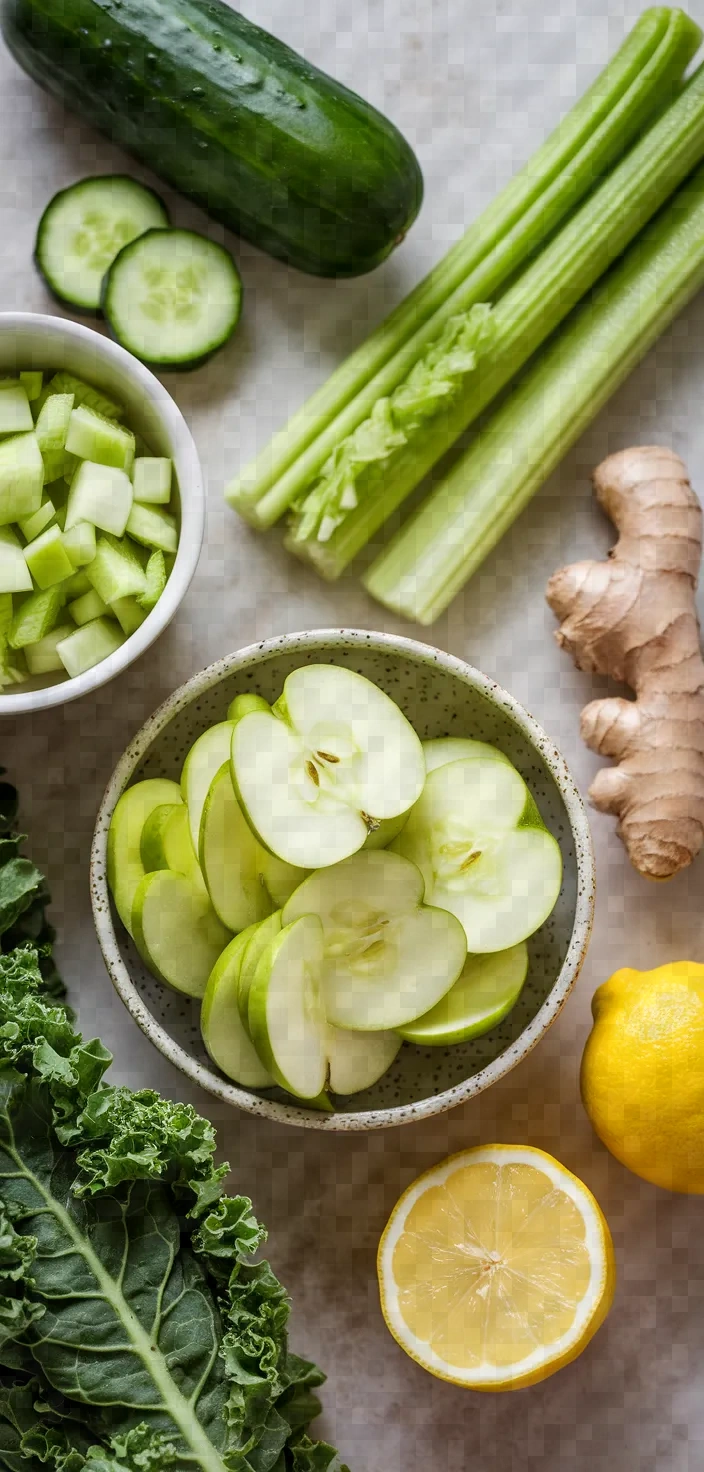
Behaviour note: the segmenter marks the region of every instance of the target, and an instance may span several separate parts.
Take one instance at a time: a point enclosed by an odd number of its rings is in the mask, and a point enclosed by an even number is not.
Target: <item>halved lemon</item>
[[[613,1245],[607,1222],[588,1187],[546,1152],[527,1146],[490,1145],[459,1153],[422,1175],[401,1197],[390,1217],[379,1246],[378,1269],[382,1311],[391,1334],[412,1358],[439,1378],[479,1390],[498,1391],[529,1386],[547,1377],[579,1355],[609,1312],[616,1284]]]

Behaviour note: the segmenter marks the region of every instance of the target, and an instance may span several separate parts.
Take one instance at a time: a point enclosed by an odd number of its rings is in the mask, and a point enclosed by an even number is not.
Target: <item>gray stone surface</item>
[[[654,1190],[627,1173],[596,1143],[579,1102],[577,1077],[593,989],[617,967],[704,956],[703,861],[667,887],[649,887],[630,869],[609,819],[594,818],[600,884],[594,941],[576,992],[547,1039],[512,1075],[471,1106],[413,1128],[361,1137],[322,1139],[220,1111],[203,1095],[193,1101],[215,1117],[237,1188],[249,1191],[270,1230],[270,1257],[292,1290],[296,1344],[322,1361],[330,1375],[321,1430],[337,1441],[355,1472],[533,1472],[588,1472],[599,1466],[636,1472],[694,1472],[704,1452],[704,1246],[700,1202]],[[88,851],[96,807],[117,755],[160,699],[198,668],[239,645],[286,630],[342,624],[416,633],[369,602],[353,577],[327,587],[285,555],[276,533],[264,538],[247,531],[221,501],[222,482],[385,311],[402,296],[535,147],[606,60],[641,7],[629,0],[610,7],[602,0],[365,0],[249,0],[245,11],[384,108],[404,129],[420,156],[428,186],[423,214],[402,248],[374,277],[338,284],[304,278],[235,242],[247,293],[243,328],[226,351],[196,374],[167,380],[194,431],[208,480],[209,530],[197,578],[173,626],[137,666],[92,698],[40,717],[5,721],[0,731],[0,756],[21,788],[33,855],[50,876],[64,968],[85,1030],[99,1033],[114,1048],[119,1077],[181,1097],[190,1091],[134,1027],[113,994],[94,939],[88,900]],[[608,1217],[616,1243],[620,1282],[612,1314],[580,1361],[541,1386],[512,1397],[483,1397],[434,1381],[402,1354],[384,1329],[377,1302],[374,1261],[377,1238],[402,1187],[452,1149],[493,1140],[534,1143],[552,1152],[591,1185]],[[704,302],[700,297],[675,325],[590,430],[429,638],[500,679],[544,722],[585,789],[597,764],[578,741],[578,709],[605,684],[578,674],[556,648],[542,590],[549,574],[564,561],[605,551],[610,529],[593,506],[587,472],[606,453],[634,441],[661,438],[683,454],[701,491],[704,481],[704,421],[702,415]],[[41,95],[0,49],[0,306],[48,310],[48,300],[30,265],[35,222],[52,192],[84,173],[132,167],[124,156]],[[171,200],[177,222],[206,223],[180,199]]]

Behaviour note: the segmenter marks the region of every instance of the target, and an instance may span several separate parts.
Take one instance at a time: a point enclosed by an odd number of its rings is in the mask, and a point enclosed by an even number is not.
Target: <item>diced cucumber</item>
[[[129,473],[133,464],[135,443],[133,434],[115,421],[99,413],[85,404],[72,409],[66,441],[66,450],[82,459],[117,468]]]
[[[110,610],[93,588],[91,590],[71,602],[68,606],[68,610],[76,625],[82,626],[102,616],[109,616]]]
[[[127,526],[133,499],[132,485],[128,475],[121,469],[86,459],[81,464],[72,482],[68,500],[65,528],[67,532],[81,522],[90,522],[102,530],[119,537],[123,535]]]
[[[134,501],[126,525],[127,533],[143,545],[161,550],[165,553],[176,553],[178,545],[178,536],[176,520],[173,516],[159,508],[141,505]]]
[[[63,543],[72,565],[76,569],[89,564],[96,556],[97,546],[96,531],[93,522],[79,522],[69,530],[63,530]],[[66,517],[64,508],[63,522],[65,527]]]
[[[65,581],[61,587],[68,602],[74,600],[91,591],[92,586],[88,578],[83,570],[80,570],[71,577]]]
[[[1,634],[0,639],[0,688],[19,684],[28,678],[28,672],[23,651],[13,651],[10,647],[6,634]]]
[[[106,535],[98,539],[96,557],[86,568],[86,574],[90,582],[106,603],[111,604],[125,596],[138,596],[146,590],[146,576],[135,552],[128,541],[116,539]]]
[[[0,633],[7,633],[13,617],[13,598],[11,592],[0,593]]]
[[[138,596],[138,601],[141,607],[147,612],[151,611],[156,605],[166,585],[167,579],[166,566],[163,551],[155,550],[149,558],[146,569],[146,590]]]
[[[167,505],[170,501],[172,476],[172,461],[165,457],[141,456],[135,459],[132,473],[134,498],[138,503]]]
[[[63,624],[58,626],[41,640],[27,646],[24,651],[29,673],[36,676],[65,670],[57,649],[57,645],[73,631],[72,626]]]
[[[131,934],[131,915],[134,896],[145,871],[140,854],[141,838],[144,826],[154,809],[165,804],[181,804],[182,800],[178,785],[168,779],[152,778],[140,782],[127,789],[118,800],[112,817],[108,836],[107,853],[108,882],[117,911],[124,926]]]
[[[68,372],[60,371],[54,375],[47,389],[52,393],[73,393],[76,406],[85,405],[108,419],[121,419],[124,414],[124,407],[118,402]]]
[[[53,630],[57,623],[64,604],[64,593],[59,585],[46,590],[33,593],[23,602],[16,612],[8,634],[9,643],[12,648],[19,649],[38,642]]]
[[[131,925],[136,945],[150,970],[175,990],[199,998],[204,995],[209,977],[218,958],[232,937],[218,920],[205,891],[200,889],[184,876],[164,869],[144,876],[137,889],[132,908]]]
[[[31,543],[55,518],[55,506],[51,499],[47,498],[42,504],[37,512],[30,516],[19,521],[19,527],[26,541]]]
[[[118,626],[112,620],[98,618],[71,633],[57,647],[63,664],[70,678],[74,678],[82,674],[115,652],[124,641]]]
[[[12,528],[8,526],[0,528],[0,592],[3,596],[18,592],[32,591],[32,579],[25,559],[24,552]]]
[[[10,383],[2,386],[0,394],[0,434],[15,434],[33,429],[33,417],[25,387],[18,382]]]
[[[231,941],[216,962],[207,984],[201,1011],[201,1032],[205,1046],[210,1056],[223,1073],[244,1087],[257,1089],[271,1087],[274,1081],[262,1064],[240,1018],[237,999],[241,961],[249,939],[249,931],[245,930]]]
[[[240,316],[242,290],[240,278],[232,257],[222,246],[189,230],[150,230],[122,250],[108,271],[103,284],[102,307],[111,332],[118,342],[144,361],[160,367],[190,368],[202,363],[230,337]]]
[[[80,310],[94,312],[99,309],[102,279],[118,252],[127,244],[148,229],[168,226],[169,220],[164,204],[154,192],[128,176],[107,175],[82,180],[55,195],[41,216],[35,244],[35,261],[50,290],[58,300]]]
[[[62,532],[57,524],[45,531],[24,549],[24,556],[34,580],[42,590],[47,589],[71,576],[75,569],[63,544]]]
[[[69,484],[79,463],[78,457],[63,450],[46,450],[42,452],[45,484],[49,485],[60,479],[65,479]]]
[[[114,601],[111,606],[112,614],[116,617],[125,636],[130,636],[145,621],[147,614],[134,597],[126,596]]]
[[[38,442],[34,431],[13,436],[0,443],[0,525],[18,522],[36,512],[41,504],[44,479],[44,466]]]
[[[19,381],[23,386],[30,404],[36,402],[42,393],[43,387],[43,372],[39,371],[21,371],[19,375]]]
[[[74,394],[50,394],[46,399],[37,419],[35,432],[42,452],[53,450],[64,450],[74,403]]]

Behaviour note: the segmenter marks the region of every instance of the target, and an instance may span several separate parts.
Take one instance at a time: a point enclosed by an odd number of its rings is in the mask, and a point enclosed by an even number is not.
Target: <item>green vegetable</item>
[[[266,1262],[251,1262],[265,1235],[246,1197],[223,1195],[224,1166],[214,1166],[214,1129],[189,1106],[103,1083],[110,1056],[99,1041],[83,1042],[63,1008],[48,1004],[34,951],[26,947],[0,959],[0,1207],[3,1243],[2,1276],[3,1375],[0,1402],[0,1463],[9,1469],[36,1468],[35,1456],[57,1472],[159,1472],[193,1465],[207,1472],[283,1472],[283,1468],[343,1470],[332,1448],[309,1441],[304,1428],[320,1409],[314,1392],[324,1378],[314,1365],[290,1353],[287,1342],[288,1298]]]
[[[700,68],[683,92],[492,308],[490,332],[476,342],[474,354],[456,351],[456,373],[448,371],[453,358],[452,343],[436,345],[389,401],[389,426],[380,434],[370,420],[356,431],[354,440],[364,437],[362,456],[343,444],[324,469],[319,484],[295,515],[288,546],[312,561],[325,577],[336,577],[465,430],[534,353],[704,155],[704,68]],[[311,499],[315,503],[313,515],[304,521]],[[465,320],[469,331],[476,306]]]
[[[627,149],[665,102],[702,39],[699,29],[681,12],[661,8],[645,11],[607,68],[530,161],[414,291],[303,406],[254,463],[227,489],[227,499],[253,526],[268,527],[311,485],[341,441],[372,413],[376,400],[393,392],[432,341],[439,337],[451,315],[496,295]]]
[[[371,269],[387,256],[412,224],[422,200],[422,179],[416,158],[395,127],[375,110],[219,0],[109,0],[3,0],[2,33],[13,55],[29,74],[227,226],[303,270],[324,275],[355,275]]]
[[[529,371],[442,482],[371,567],[364,580],[367,590],[388,608],[427,625],[434,622],[475,571],[595,415],[669,323],[704,283],[704,168],[700,168],[576,313],[561,334]]]

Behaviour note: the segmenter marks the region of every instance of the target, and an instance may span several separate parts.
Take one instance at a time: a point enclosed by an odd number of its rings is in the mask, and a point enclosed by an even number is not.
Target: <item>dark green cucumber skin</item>
[[[422,201],[422,176],[414,153],[397,129],[377,111],[219,0],[1,0],[2,34],[14,57],[29,75],[214,217],[267,252],[304,271],[323,276],[354,276],[372,269],[390,253],[412,224]]]

